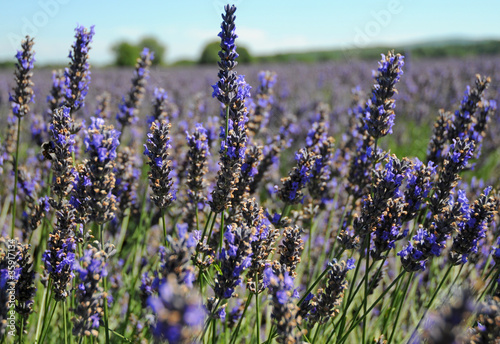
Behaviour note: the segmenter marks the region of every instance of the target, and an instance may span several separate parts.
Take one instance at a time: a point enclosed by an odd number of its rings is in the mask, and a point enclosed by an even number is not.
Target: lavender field
[[[0,228],[0,343],[9,343],[388,343],[500,343],[500,235],[499,220],[500,116],[496,101],[500,99],[500,56],[465,58],[413,59],[410,52],[382,51],[380,61],[344,60],[311,64],[238,65],[236,7],[227,6],[222,17],[218,66],[153,68],[154,53],[145,48],[137,60],[136,69],[91,68],[94,27],[77,26],[66,70],[39,69],[36,65],[36,37],[19,42],[16,70],[0,70]]]

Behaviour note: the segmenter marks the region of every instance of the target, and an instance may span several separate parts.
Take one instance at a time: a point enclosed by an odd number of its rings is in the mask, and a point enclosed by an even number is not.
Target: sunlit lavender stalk
[[[12,220],[11,237],[14,238],[15,231],[16,209],[17,188],[18,178],[19,150],[21,127],[21,119],[31,110],[29,105],[34,99],[34,93],[32,87],[34,85],[31,80],[32,74],[32,70],[34,66],[34,53],[32,50],[34,42],[28,35],[21,44],[22,50],[18,51],[16,55],[17,62],[16,64],[15,79],[16,85],[12,93],[9,93],[9,100],[11,104],[12,113],[18,118],[17,123],[17,133],[15,137],[16,144],[15,155],[13,159],[15,179],[12,210]],[[9,122],[13,124],[14,120]]]
[[[94,35],[94,26],[90,26],[90,30],[82,26],[78,26],[75,30],[75,41],[69,54],[70,64],[68,68],[66,68],[64,73],[65,79],[65,106],[69,107],[72,114],[74,113],[84,106],[84,101],[88,91],[90,82],[90,66],[88,62],[88,53],[90,49],[90,44]]]
[[[145,148],[144,154],[149,158],[148,165],[150,166],[149,177],[150,185],[153,192],[151,199],[157,207],[163,210],[167,208],[176,198],[176,190],[173,189],[173,181],[171,176],[172,168],[171,162],[169,159],[169,150],[171,147],[171,141],[168,135],[171,125],[164,120],[160,122],[152,122],[147,142],[144,146]]]

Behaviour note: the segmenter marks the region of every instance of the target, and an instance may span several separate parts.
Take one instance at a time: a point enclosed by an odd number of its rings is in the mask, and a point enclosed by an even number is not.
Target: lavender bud
[[[301,260],[301,255],[304,248],[304,244],[301,238],[302,230],[297,226],[285,228],[283,234],[284,238],[282,242],[279,247],[279,251],[280,257],[279,261],[282,269],[287,271],[292,277],[296,277],[296,269]]]
[[[160,122],[153,122],[150,129],[147,142],[144,146],[145,148],[144,155],[148,156],[149,160],[148,165],[150,166],[149,177],[150,183],[153,193],[151,199],[159,209],[166,209],[176,198],[176,192],[173,188],[173,182],[170,176],[172,169],[171,162],[169,159],[169,152],[171,140],[168,136],[171,124],[164,121]]]
[[[225,299],[231,298],[235,289],[241,282],[241,276],[244,270],[251,266],[251,258],[252,254],[251,243],[255,235],[255,228],[251,228],[246,225],[237,226],[235,223],[227,226],[226,232],[224,234],[224,246],[219,254],[220,266],[221,271],[216,274],[215,283],[214,289],[215,295],[218,299],[226,298]]]
[[[84,100],[88,92],[90,80],[90,66],[88,62],[88,53],[90,49],[90,44],[94,35],[94,26],[91,26],[89,30],[82,26],[78,26],[75,30],[75,41],[69,54],[70,62],[69,68],[66,68],[64,73],[65,79],[65,105],[71,109],[71,113],[74,113],[84,106]]]
[[[268,71],[261,71],[258,76],[259,82],[259,86],[256,93],[255,100],[255,107],[249,111],[249,120],[247,124],[247,132],[249,137],[253,137],[258,134],[261,128],[266,127],[268,120],[271,108],[274,102],[274,93],[273,88],[276,82],[276,73]]]
[[[16,86],[13,90],[13,93],[9,93],[9,100],[11,103],[12,112],[16,117],[21,118],[30,112],[30,108],[29,104],[34,101],[34,93],[32,88],[34,85],[31,79],[35,60],[34,57],[35,54],[32,50],[34,44],[33,39],[28,36],[27,35],[21,46],[22,50],[17,52],[16,57],[17,61],[15,75]]]
[[[71,154],[74,150],[75,141],[74,128],[74,122],[70,115],[70,110],[67,106],[54,110],[52,121],[50,125],[51,141],[42,145],[44,157],[52,161],[53,181],[51,191],[58,197],[59,201],[65,198],[70,193],[75,176]]]
[[[288,204],[297,204],[302,200],[303,196],[302,190],[311,177],[311,172],[314,166],[317,156],[312,152],[308,152],[304,147],[296,153],[295,158],[297,165],[289,172],[289,176],[281,179],[283,186],[278,191],[278,195],[282,201]]]
[[[79,263],[75,262],[75,269],[78,274],[78,284],[75,295],[76,306],[74,309],[75,316],[72,320],[74,324],[73,331],[73,336],[98,336],[98,330],[103,314],[103,303],[105,299],[101,285],[103,279],[107,276],[106,263],[106,253],[103,251],[89,245],[87,249],[83,252],[83,256],[80,258]]]
[[[471,209],[467,213],[462,220],[462,224],[459,225],[460,231],[458,235],[454,238],[450,253],[450,259],[454,265],[465,264],[468,260],[468,256],[474,253],[477,253],[479,240],[480,240],[486,236],[486,229],[493,219],[493,217],[496,212],[496,204],[494,196],[490,195],[491,191],[491,187],[487,187],[483,192],[479,198],[474,203]],[[469,207],[467,203],[467,211]]]
[[[144,48],[140,56],[137,60],[134,73],[132,80],[132,86],[126,97],[124,96],[119,106],[119,111],[116,117],[121,126],[123,131],[126,126],[133,124],[137,121],[137,115],[139,111],[139,107],[144,96],[146,83],[149,76],[149,68],[155,55],[146,48]]]
[[[366,102],[365,117],[365,123],[369,134],[375,139],[385,136],[392,132],[395,117],[394,110],[396,101],[392,98],[397,91],[394,86],[399,80],[403,73],[402,68],[404,64],[404,57],[399,54],[394,55],[392,51],[386,56],[382,53],[382,59],[379,63],[378,71],[374,75],[376,82],[372,89],[372,97]]]
[[[115,177],[114,173],[115,161],[117,154],[116,150],[119,145],[119,139],[120,133],[111,126],[105,125],[104,119],[91,117],[91,124],[85,132],[84,142],[89,159],[85,160],[85,168],[84,173],[90,183],[84,182],[87,186],[87,193],[90,199],[89,206],[89,218],[98,224],[102,224],[113,219],[116,208],[116,200],[112,192],[115,185]]]
[[[60,208],[56,212],[56,224],[53,232],[50,232],[46,250],[43,255],[42,259],[46,270],[49,274],[52,281],[52,290],[55,301],[64,301],[69,294],[67,288],[71,283],[74,276],[73,270],[74,270],[75,253],[76,245],[74,235],[76,229],[76,225],[74,215],[74,211],[68,203],[62,203]]]

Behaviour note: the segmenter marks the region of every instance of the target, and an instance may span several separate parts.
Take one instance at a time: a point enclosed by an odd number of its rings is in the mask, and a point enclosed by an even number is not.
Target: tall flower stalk
[[[14,171],[15,179],[12,210],[12,219],[11,238],[14,238],[15,232],[17,187],[18,181],[18,169],[19,147],[21,128],[21,119],[30,112],[30,103],[32,103],[34,99],[34,93],[32,88],[34,85],[31,79],[35,60],[34,57],[35,53],[32,49],[34,44],[33,39],[27,36],[21,45],[22,50],[19,50],[15,56],[17,60],[16,65],[15,77],[16,85],[13,90],[13,93],[9,93],[9,100],[11,104],[12,113],[18,118],[17,123],[16,149],[14,159]]]

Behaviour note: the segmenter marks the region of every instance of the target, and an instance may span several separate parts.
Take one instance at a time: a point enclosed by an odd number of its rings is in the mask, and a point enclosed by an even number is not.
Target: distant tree
[[[136,61],[140,54],[142,49],[138,45],[133,45],[127,42],[121,42],[117,44],[112,48],[115,55],[115,65],[120,66],[135,66]]]
[[[153,65],[159,65],[163,64],[164,58],[166,51],[166,49],[156,38],[152,37],[145,37],[140,41],[138,45],[141,49],[145,47],[149,48],[150,50],[154,52],[154,58],[152,62]]]
[[[154,52],[154,59],[152,62],[153,65],[161,65],[163,62],[166,50],[165,46],[162,45],[158,40],[153,37],[144,37],[139,43],[135,45],[128,42],[123,41],[117,44],[112,48],[115,55],[115,65],[120,66],[135,66],[137,59],[142,51],[144,47],[146,47]]]
[[[217,63],[220,59],[218,53],[220,50],[220,41],[215,41],[207,44],[204,48],[200,57],[198,61],[199,64],[213,64]],[[236,50],[239,56],[236,60],[240,63],[250,63],[255,60],[246,48],[238,45]]]

